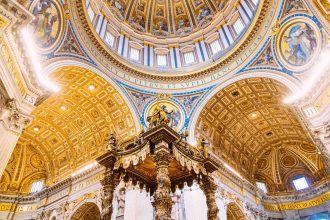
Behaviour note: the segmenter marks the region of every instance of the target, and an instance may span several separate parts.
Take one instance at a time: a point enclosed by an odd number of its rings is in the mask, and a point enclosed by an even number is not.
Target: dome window
[[[163,54],[157,54],[157,65],[160,66],[167,66],[167,55]]]
[[[259,1],[260,0],[252,0],[253,3],[256,7],[258,5]]]
[[[113,47],[114,45],[115,38],[111,33],[107,32],[106,33],[105,37],[105,41],[109,46]]]
[[[135,61],[139,61],[140,59],[140,50],[139,50],[135,48],[131,47],[130,50],[130,59]]]
[[[221,46],[219,40],[214,40],[214,41],[210,43],[210,47],[213,55],[214,54],[215,54],[219,52],[220,50],[221,52]]]
[[[95,14],[91,6],[89,6],[87,10],[89,16],[92,23],[93,23],[95,15]]]
[[[245,27],[244,23],[243,22],[239,17],[233,25],[233,27],[237,35],[240,35],[244,29]]]
[[[193,52],[188,52],[184,53],[184,59],[186,64],[191,64],[195,62],[195,57]]]
[[[298,177],[297,177],[293,179],[293,183],[297,191],[298,190],[302,190],[310,187],[309,186],[309,185],[305,177],[304,176],[300,177],[302,176]]]
[[[34,182],[33,181],[30,191],[30,193],[34,193],[39,192],[43,189],[44,182],[43,180],[39,180]]]

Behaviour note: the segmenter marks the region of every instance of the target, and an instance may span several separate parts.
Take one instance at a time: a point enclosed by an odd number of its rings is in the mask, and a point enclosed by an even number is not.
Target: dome
[[[112,56],[118,55],[115,62],[121,61],[139,72],[150,72],[159,76],[181,76],[188,72],[198,71],[213,66],[233,52],[242,43],[249,33],[254,33],[251,28],[258,26],[256,20],[263,21],[262,8],[267,7],[267,1],[251,0],[234,1],[214,0],[179,0],[171,1],[159,0],[155,1],[137,0],[112,0],[105,2],[93,0],[86,0],[84,7],[85,15],[92,31],[104,49]],[[254,37],[250,37],[246,42],[250,42]]]
[[[171,1],[159,0],[155,1],[137,0],[123,1],[125,0],[114,0],[108,2],[108,8],[114,15],[114,16],[118,21],[123,22],[137,32],[164,38],[186,35],[190,34],[208,26],[213,20],[219,17],[227,17],[235,6],[228,1],[220,0],[197,0],[187,1],[179,0]]]

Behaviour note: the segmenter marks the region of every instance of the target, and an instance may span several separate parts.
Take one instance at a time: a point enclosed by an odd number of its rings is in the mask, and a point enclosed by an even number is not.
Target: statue
[[[151,116],[148,116],[147,120],[149,124],[149,128],[152,128],[161,124],[165,124],[169,125],[171,121],[171,117],[168,116],[173,113],[173,110],[169,112],[166,107],[165,105],[157,105],[153,111],[153,112]]]
[[[123,188],[119,190],[117,199],[118,201],[118,205],[117,220],[118,218],[119,217],[124,216],[125,204],[125,188]]]
[[[189,136],[189,132],[186,130],[180,134],[180,138],[177,143],[179,143],[183,142],[186,149],[187,147],[187,137]]]
[[[106,139],[107,144],[106,146],[106,150],[110,151],[115,150],[113,151],[117,151],[117,144],[116,135],[113,133],[110,134],[108,139]]]
[[[201,156],[205,158],[209,157],[208,156],[208,152],[209,150],[208,148],[210,144],[209,143],[205,138],[198,138],[198,143],[196,147],[194,147],[193,152],[194,156]]]
[[[208,156],[208,150],[209,152],[208,148],[210,144],[209,143],[205,138],[202,138],[201,143],[201,145],[204,157],[207,158]]]
[[[144,130],[142,130],[139,134],[139,135],[134,138],[134,144],[135,146],[140,145],[142,144],[144,140],[143,141],[143,136]]]

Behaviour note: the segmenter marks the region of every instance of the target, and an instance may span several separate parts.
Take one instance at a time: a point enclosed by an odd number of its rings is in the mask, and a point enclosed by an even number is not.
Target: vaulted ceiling
[[[54,181],[58,181],[67,177],[81,167],[89,163],[98,156],[105,152],[104,146],[104,142],[109,133],[115,132],[119,140],[125,141],[137,132],[132,113],[129,107],[117,90],[108,82],[101,77],[90,71],[80,67],[65,67],[54,71],[49,77],[62,88],[59,92],[53,94],[38,106],[36,108],[32,114],[34,119],[23,132],[14,151],[19,151],[19,146],[31,146],[38,154],[44,162],[49,172],[47,175],[50,184]],[[25,160],[20,166],[29,166],[29,161]],[[10,160],[17,160],[16,152]],[[11,173],[10,167],[7,167],[7,171]]]
[[[242,175],[251,180],[261,180],[266,181],[273,186],[272,190],[284,190],[287,184],[285,181],[291,176],[296,173],[303,172],[308,173],[316,179],[321,178],[323,166],[316,148],[299,121],[295,111],[292,107],[283,104],[283,99],[288,90],[284,85],[274,80],[265,78],[251,78],[233,83],[220,91],[210,99],[202,111],[199,117],[196,130],[197,135],[205,137],[212,143],[212,150],[231,166],[238,170]]]

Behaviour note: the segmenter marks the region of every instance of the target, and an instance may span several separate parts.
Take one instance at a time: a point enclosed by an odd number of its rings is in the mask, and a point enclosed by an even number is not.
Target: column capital
[[[0,122],[2,122],[7,129],[10,130],[15,133],[20,134],[28,123],[30,123],[33,117],[24,113],[21,112],[17,107],[16,100],[14,99],[9,99],[1,105],[0,106]]]

